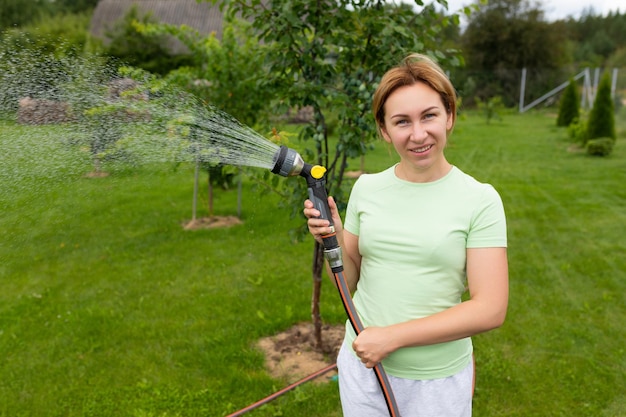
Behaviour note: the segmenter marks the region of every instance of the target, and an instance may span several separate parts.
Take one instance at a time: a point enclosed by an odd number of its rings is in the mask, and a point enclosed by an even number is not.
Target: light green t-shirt
[[[444,178],[428,183],[413,183],[396,178],[394,166],[382,172],[361,176],[354,185],[349,201],[344,225],[345,229],[359,237],[359,248],[362,258],[360,276],[353,300],[364,326],[385,326],[431,315],[460,303],[467,284],[466,273],[466,248],[491,247],[507,247],[505,214],[500,196],[491,185],[480,183],[454,166]],[[426,346],[403,348],[394,352],[383,361],[384,368],[390,375],[410,379],[432,379],[448,377],[460,371],[469,364],[472,354],[472,343],[470,337],[454,341]],[[355,337],[354,329],[347,322],[346,337],[350,345]]]

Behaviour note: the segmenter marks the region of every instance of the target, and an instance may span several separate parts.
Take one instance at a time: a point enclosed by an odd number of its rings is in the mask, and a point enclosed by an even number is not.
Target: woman
[[[413,54],[385,74],[373,98],[373,111],[381,137],[394,147],[400,158],[400,162],[380,173],[361,176],[353,186],[343,226],[333,199],[329,197],[329,205],[343,255],[344,275],[353,294],[354,303],[365,327],[359,336],[347,324],[345,340],[338,357],[339,384],[344,416],[364,417],[389,415],[372,368],[381,361],[389,377],[401,417],[471,417],[474,374],[471,336],[500,326],[505,318],[508,301],[508,274],[506,224],[501,198],[492,186],[480,183],[447,161],[444,151],[456,120],[456,94],[453,86],[439,66],[424,55]],[[328,221],[316,218],[320,214],[307,199],[304,210],[310,232],[319,242],[330,230]],[[467,289],[470,297],[465,301],[460,298]]]

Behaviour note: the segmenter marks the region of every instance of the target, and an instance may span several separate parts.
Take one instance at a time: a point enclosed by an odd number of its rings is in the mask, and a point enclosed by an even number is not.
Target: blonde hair
[[[384,106],[389,96],[397,89],[404,86],[409,86],[419,82],[424,83],[429,86],[439,94],[441,98],[447,113],[452,117],[452,126],[453,128],[456,120],[456,111],[457,95],[455,89],[447,76],[438,64],[426,55],[415,53],[408,56],[397,66],[387,71],[382,78],[373,96],[372,107],[373,112],[377,125],[379,129],[383,128],[385,115]]]

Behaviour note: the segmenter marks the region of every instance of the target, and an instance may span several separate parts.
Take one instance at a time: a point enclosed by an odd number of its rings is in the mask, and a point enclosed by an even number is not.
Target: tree
[[[90,12],[97,4],[98,0],[0,0],[0,32],[10,28],[21,27],[28,24],[41,23],[46,24],[50,17],[60,14]]]
[[[180,86],[215,107],[231,115],[244,124],[253,126],[265,110],[272,97],[271,91],[266,88],[257,88],[266,75],[263,65],[264,52],[257,39],[250,31],[250,25],[246,22],[231,19],[227,19],[224,23],[221,41],[213,34],[204,37],[196,30],[187,26],[177,26],[159,23],[136,23],[134,27],[145,36],[160,37],[171,35],[180,41],[189,49],[192,59],[188,65],[169,72],[166,77],[168,81]],[[213,201],[214,185],[228,189],[235,177],[230,167],[220,164],[196,161],[197,165],[208,173],[208,196],[209,214],[213,215]],[[194,181],[194,197],[192,223],[195,219],[199,179],[197,169]]]
[[[509,106],[516,104],[516,96],[510,93],[518,91],[519,72],[522,68],[539,69],[558,69],[569,62],[565,34],[554,26],[545,21],[543,10],[536,4],[532,4],[527,0],[490,0],[488,4],[470,16],[469,23],[462,37],[462,45],[467,63],[467,69],[476,74],[478,88],[477,95],[484,99],[498,95],[502,97],[505,104]],[[544,90],[545,86],[539,85],[530,87]],[[554,85],[554,80],[546,80],[547,85]],[[533,94],[534,90],[527,93]]]
[[[56,11],[63,13],[79,13],[89,11],[96,7],[99,0],[55,0],[52,2],[55,7]]]
[[[578,89],[575,81],[571,78],[561,98],[557,122],[557,126],[566,127],[579,118],[580,114],[579,109],[579,105],[580,101],[578,93]]]
[[[111,41],[104,49],[106,55],[116,58],[126,64],[141,68],[153,73],[162,75],[186,63],[188,58],[183,55],[177,56],[169,52],[166,36],[145,35],[138,30],[138,25],[156,22],[150,13],[141,15],[137,5],[133,5],[123,18],[106,31],[105,36]]]
[[[343,175],[348,166],[348,158],[358,157],[366,153],[369,144],[377,135],[370,110],[371,98],[379,79],[385,71],[410,52],[427,52],[445,65],[459,62],[456,56],[451,57],[439,50],[438,35],[443,27],[452,20],[429,7],[416,11],[379,0],[321,0],[313,2],[308,0],[271,0],[263,2],[257,0],[223,1],[231,15],[238,15],[251,22],[260,40],[268,49],[265,69],[268,73],[264,85],[278,91],[281,99],[272,103],[276,113],[282,114],[287,108],[309,106],[313,107],[313,120],[302,130],[301,139],[312,144],[312,149],[304,150],[303,157],[310,162],[327,167],[329,194],[336,196],[339,203],[343,201]],[[315,242],[314,251],[312,312],[317,342],[321,346],[321,324],[319,301],[323,267],[323,248]],[[284,202],[292,211],[292,215],[301,214],[302,201],[306,197],[301,183],[287,181],[293,191],[285,195]],[[338,118],[335,130],[336,141],[331,142],[329,136],[329,121],[331,116]],[[448,3],[443,0],[436,1],[445,7]]]
[[[0,32],[13,27],[18,27],[36,21],[41,17],[47,15],[49,4],[47,0],[32,0],[28,1],[20,0],[0,0]]]
[[[626,31],[623,30],[626,25],[626,14],[621,14],[618,12],[610,12],[606,17],[595,11],[593,6],[584,9],[580,18],[576,20],[570,18],[566,23],[566,31],[570,39],[577,44],[575,55],[577,62],[595,66],[604,66],[605,61],[620,47],[626,46]]]
[[[611,95],[611,78],[609,73],[604,73],[600,81],[592,109],[589,115],[587,130],[587,139],[610,138],[616,141],[616,134],[613,101]]]

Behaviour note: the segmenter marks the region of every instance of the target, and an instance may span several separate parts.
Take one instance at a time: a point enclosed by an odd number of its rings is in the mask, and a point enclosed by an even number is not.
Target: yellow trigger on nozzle
[[[311,168],[311,176],[316,179],[321,179],[324,175],[326,171],[326,169],[325,167],[318,165],[316,165]]]

